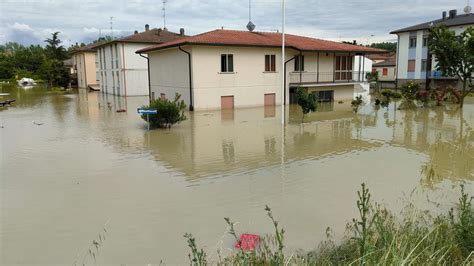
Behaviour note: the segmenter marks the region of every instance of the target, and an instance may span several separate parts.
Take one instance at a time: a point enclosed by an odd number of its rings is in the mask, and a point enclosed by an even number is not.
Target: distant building
[[[373,67],[372,65],[373,72],[378,72],[379,82],[380,82],[382,87],[394,88],[395,86],[396,74],[396,58],[392,58],[373,64]]]
[[[96,47],[100,44],[90,44],[85,46],[75,49],[72,56],[73,63],[74,67],[77,77],[77,82],[78,88],[82,88],[84,89],[90,86],[96,86],[100,82],[97,78],[96,71],[96,65],[95,61]]]
[[[432,81],[435,82],[450,81],[457,83],[456,77],[443,77],[442,73],[435,71],[436,64],[436,60],[430,52],[428,48],[429,34],[429,29],[436,26],[445,25],[451,30],[459,34],[470,26],[474,26],[474,14],[470,13],[458,15],[456,10],[452,10],[448,12],[442,12],[442,18],[390,32],[398,36],[397,55],[396,66],[397,64],[396,79],[398,88],[410,80],[414,81],[428,87]]]
[[[145,31],[140,33],[136,32],[132,35],[111,41],[98,46],[95,59],[98,67],[97,78],[99,81],[101,91],[105,93],[121,96],[132,96],[149,95],[148,76],[148,68],[147,59],[135,53],[136,50],[142,49],[154,44],[160,44],[175,40],[184,37],[184,29],[180,29],[180,33],[175,33],[171,32],[166,29],[149,29],[149,25],[145,25]]]
[[[296,88],[305,87],[311,92],[317,93],[320,101],[352,100],[355,93],[368,90],[368,84],[364,84],[366,73],[372,71],[371,61],[362,56],[371,53],[383,53],[387,51],[382,50],[288,34],[285,36],[287,45],[285,70],[281,67],[281,45],[282,37],[281,33],[239,31],[231,30],[216,30],[151,47],[136,51],[140,54],[148,54],[150,65],[149,69],[150,73],[151,98],[163,97],[173,98],[176,93],[181,94],[187,105],[198,110],[209,109],[230,109],[237,107],[282,105],[282,71],[285,71],[285,83],[284,97],[286,104],[296,102]]]

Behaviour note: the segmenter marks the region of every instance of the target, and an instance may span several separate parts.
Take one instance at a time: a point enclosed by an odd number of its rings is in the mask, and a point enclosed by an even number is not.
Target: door
[[[318,100],[321,102],[332,102],[334,99],[334,91],[332,90],[330,91],[318,91]]]
[[[264,106],[275,106],[275,102],[276,96],[275,98],[275,93],[270,93],[272,94],[264,94]]]
[[[221,96],[221,109],[224,110],[233,109],[234,107],[234,96]]]

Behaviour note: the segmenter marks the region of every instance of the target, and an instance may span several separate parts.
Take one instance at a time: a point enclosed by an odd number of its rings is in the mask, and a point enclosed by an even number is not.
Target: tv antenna
[[[464,9],[465,14],[470,14],[472,10],[472,7],[470,6],[470,2],[471,1],[467,0],[467,5]]]
[[[256,26],[255,25],[251,20],[251,0],[249,0],[249,21],[246,27],[247,27],[247,28],[251,33],[255,28]]]
[[[113,18],[115,17],[111,16],[110,19],[110,30],[111,38],[114,39],[113,30]]]
[[[162,9],[163,23],[163,28],[166,29],[166,4],[168,1],[169,0],[164,0],[162,1],[163,5]]]

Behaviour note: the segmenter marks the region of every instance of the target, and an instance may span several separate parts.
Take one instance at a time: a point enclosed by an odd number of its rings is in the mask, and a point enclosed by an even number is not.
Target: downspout
[[[396,66],[396,70],[395,85],[395,89],[398,89],[398,80],[399,68],[398,70],[399,64],[399,49],[400,41],[400,37],[397,33],[397,49],[396,54],[397,52]]]
[[[124,96],[127,97],[127,84],[126,79],[125,62],[125,56],[124,49],[124,45],[122,42],[122,57],[121,68],[123,69],[122,73],[123,71],[124,91]]]
[[[148,68],[147,67],[148,76],[149,98],[149,102],[151,105],[151,87],[150,72],[150,68],[149,57],[147,57],[143,56],[140,52],[139,55],[147,60],[147,64]]]
[[[303,62],[302,51],[300,51],[299,55],[300,61],[299,59],[299,64],[298,68],[299,66],[300,82],[300,86],[302,82],[302,71],[303,71],[302,67],[304,64]]]
[[[192,90],[193,90],[192,85],[192,67],[191,62],[192,64],[191,57],[191,53],[182,49],[181,46],[178,46],[179,50],[187,54],[188,56],[189,77],[189,87],[190,101],[190,105],[189,109],[190,111],[194,111],[193,101],[193,97]]]
[[[287,65],[288,63],[296,58],[296,56],[293,57],[285,62],[283,72],[284,70],[284,105],[286,105],[286,73]]]
[[[83,55],[83,69],[82,69],[84,73],[84,78],[85,88],[88,89],[87,75],[85,63],[86,63],[85,53],[81,54]]]

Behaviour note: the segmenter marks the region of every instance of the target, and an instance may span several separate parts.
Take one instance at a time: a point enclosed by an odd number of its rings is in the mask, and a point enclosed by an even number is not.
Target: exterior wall
[[[96,75],[95,52],[82,52],[80,53],[75,53],[73,56],[73,61],[74,67],[77,72],[78,88],[86,88],[90,85],[94,85],[97,84]]]
[[[190,105],[189,80],[189,74],[188,55],[178,49],[175,48],[149,54],[150,62],[150,73],[151,97],[156,99],[162,95],[160,94],[165,94],[165,97],[172,99],[176,93],[179,93],[188,106]]]
[[[356,85],[343,85],[337,86],[339,85],[335,85],[331,86],[326,86],[312,87],[308,87],[308,92],[326,91],[330,91],[333,90],[334,92],[334,101],[349,101],[353,99],[354,97],[354,86]]]
[[[237,108],[241,107],[262,106],[264,103],[264,94],[271,93],[276,93],[276,104],[281,105],[281,49],[270,48],[226,47],[194,46],[192,50],[194,101],[194,106],[196,110],[203,109],[220,109],[221,103],[221,96],[234,96],[234,106]],[[233,54],[234,69],[234,73],[221,73],[221,54]],[[276,72],[265,72],[265,54],[275,54],[275,62]]]
[[[387,66],[385,67],[373,67],[373,69],[377,72],[378,72],[379,77],[379,81],[395,81],[396,75],[396,67],[394,66]],[[383,74],[383,69],[387,69],[387,74],[385,77]]]
[[[150,44],[120,43],[114,43],[100,47],[97,52],[97,60],[99,64],[99,70],[97,75],[100,81],[100,87],[102,92],[115,95],[124,96],[144,96],[149,94],[148,83],[148,68],[146,59],[135,53],[138,50],[150,46]]]

